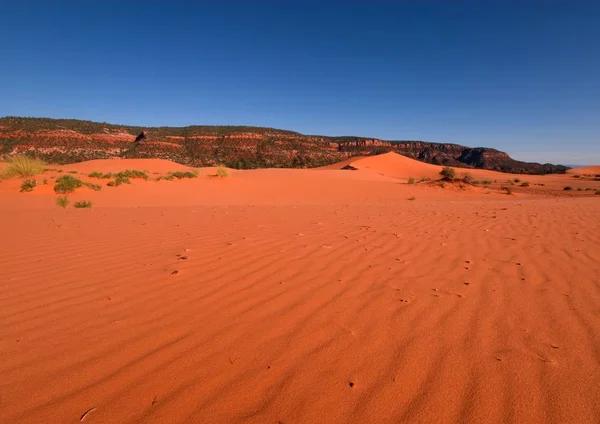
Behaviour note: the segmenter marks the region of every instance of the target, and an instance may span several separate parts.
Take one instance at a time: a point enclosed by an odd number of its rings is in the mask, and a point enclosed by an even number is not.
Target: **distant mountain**
[[[515,173],[536,174],[563,173],[569,168],[561,165],[531,163],[514,160],[505,153],[491,148],[479,147],[474,148],[453,144],[418,141],[389,141],[364,137],[336,137],[305,135],[296,132],[269,128],[240,126],[139,127],[65,119],[6,117],[0,119],[0,155],[28,153],[54,163],[70,163],[93,159],[117,157],[134,158],[162,158],[193,166],[208,166],[218,164],[240,169],[272,167],[302,168],[327,165],[358,155],[373,155],[392,151],[428,163],[460,167],[480,168]]]

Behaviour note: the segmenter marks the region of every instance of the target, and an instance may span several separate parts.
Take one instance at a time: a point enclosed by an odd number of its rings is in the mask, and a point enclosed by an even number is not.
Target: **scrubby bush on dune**
[[[104,174],[100,172],[93,172],[89,174],[88,173],[88,177],[93,178],[104,179],[108,179],[113,178],[113,174],[111,173],[104,173]]]
[[[229,175],[229,171],[223,166],[218,166],[216,172],[217,177],[222,178],[228,177]]]
[[[467,184],[473,184],[474,182],[473,176],[471,174],[467,173],[466,173],[463,178],[463,182]]]
[[[76,202],[72,205],[76,208],[91,208],[92,206],[92,202],[90,201],[79,201],[77,202]]]
[[[149,178],[147,174],[145,172],[137,170],[133,170],[127,169],[116,174],[117,177],[121,177],[135,179],[143,179],[147,180]]]
[[[7,159],[7,165],[2,173],[2,177],[9,178],[17,176],[20,177],[31,177],[44,172],[46,165],[43,161],[24,155],[15,155]]]
[[[167,180],[167,181],[171,181],[175,178],[171,175],[167,175],[165,176],[161,175],[156,178],[156,181]]]
[[[439,174],[441,175],[443,179],[448,180],[452,180],[455,178],[456,172],[454,168],[447,166],[441,170]]]
[[[69,203],[69,199],[65,196],[61,196],[56,199],[56,202],[57,206],[64,208],[66,208],[67,207]]]
[[[189,171],[184,171],[186,172],[180,171],[171,171],[173,172],[169,172],[169,176],[179,179],[190,178],[196,178],[198,177],[197,173]]]
[[[70,175],[65,175],[56,179],[54,189],[55,193],[68,193],[72,192],[76,189],[81,187],[85,184],[79,179]]]
[[[114,187],[119,186],[122,184],[131,184],[130,178],[121,174],[117,174],[115,180],[108,183],[107,182],[107,186]]]
[[[33,190],[36,186],[37,182],[33,179],[28,179],[24,181],[21,186],[20,192],[28,192],[33,191]]]

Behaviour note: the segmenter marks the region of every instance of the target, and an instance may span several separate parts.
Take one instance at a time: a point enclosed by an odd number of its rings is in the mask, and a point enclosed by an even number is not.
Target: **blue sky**
[[[600,3],[589,1],[387,1],[174,1],[14,1],[0,0],[0,39],[3,45],[0,72],[0,116],[10,115],[73,118],[143,126],[206,124],[235,124],[277,127],[309,134],[370,136],[386,139],[413,139],[493,147],[509,152],[517,159],[572,164],[600,163]]]

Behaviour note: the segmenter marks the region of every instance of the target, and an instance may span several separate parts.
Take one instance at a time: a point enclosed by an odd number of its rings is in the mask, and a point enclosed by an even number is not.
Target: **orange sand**
[[[524,180],[542,184],[502,194],[497,187],[516,176],[478,170],[459,170],[499,182],[491,188],[404,184],[408,177],[434,177],[439,168],[392,154],[354,160],[355,172],[330,169],[233,171],[228,179],[211,178],[212,169],[196,180],[141,181],[96,192],[83,188],[68,197],[94,201],[93,209],[56,208],[50,172],[36,178],[50,178],[50,184],[19,194],[20,180],[0,181],[0,395],[0,423],[210,423],[599,423],[600,415],[600,197],[589,192],[563,193],[565,185],[600,188],[600,181],[579,181],[570,175],[520,176]],[[151,173],[187,168],[165,161],[92,161],[58,168],[85,173],[147,168]]]

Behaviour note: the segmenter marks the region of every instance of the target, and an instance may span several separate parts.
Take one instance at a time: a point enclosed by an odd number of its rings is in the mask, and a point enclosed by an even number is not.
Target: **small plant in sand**
[[[481,182],[485,185],[489,185],[492,184],[492,181],[490,180],[484,180]]]
[[[46,165],[43,161],[24,155],[17,155],[8,158],[6,167],[2,174],[2,177],[7,178],[11,178],[16,176],[21,177],[31,177],[44,172]]]
[[[129,177],[122,175],[117,174],[115,180],[107,183],[107,186],[114,187],[119,186],[122,184],[131,184]]]
[[[407,184],[415,184],[415,179],[412,177],[410,177],[407,182]]]
[[[229,176],[229,174],[228,169],[223,166],[218,166],[216,170],[216,176],[220,178],[224,178]]]
[[[104,179],[108,179],[113,178],[113,174],[111,173],[104,173],[104,174],[100,172],[93,172],[89,174],[88,173],[88,177],[93,178]]]
[[[69,203],[69,199],[65,196],[61,196],[57,198],[56,199],[56,205],[62,208],[66,208],[67,207]]]
[[[467,184],[474,184],[474,179],[472,175],[468,173],[467,172],[464,176],[462,181]]]
[[[28,192],[33,191],[37,184],[35,180],[33,179],[26,179],[21,185],[20,192]]]
[[[78,171],[72,170],[73,171],[69,171],[69,174],[78,174]]]
[[[522,187],[529,187],[530,185],[528,182],[524,182],[519,185]]]
[[[78,201],[73,204],[74,208],[91,208],[92,206],[92,202],[90,201]]]
[[[156,181],[166,180],[167,181],[171,181],[175,178],[171,175],[165,175],[167,176],[161,175],[156,178]]]
[[[455,178],[456,172],[454,168],[447,166],[446,166],[439,173],[445,181],[446,180],[450,181]]]
[[[565,191],[569,191],[573,190],[573,187],[569,186],[567,186],[562,189]]]
[[[135,179],[143,179],[148,180],[148,176],[145,172],[137,170],[126,169],[126,170],[120,172],[116,174],[117,177],[121,177]]]
[[[55,193],[71,193],[76,189],[81,187],[84,185],[83,181],[77,178],[70,175],[64,175],[56,179],[54,189]]]
[[[169,172],[169,176],[174,177],[172,178],[182,179],[189,178],[189,179],[193,178],[197,178],[198,176],[196,172],[186,171],[185,172],[181,171],[171,171],[173,172]]]

